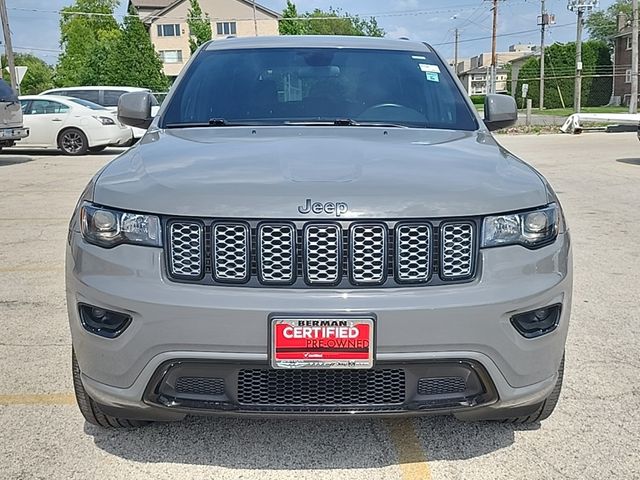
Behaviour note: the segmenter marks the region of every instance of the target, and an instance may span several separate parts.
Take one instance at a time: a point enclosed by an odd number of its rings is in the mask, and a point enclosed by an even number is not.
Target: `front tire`
[[[125,419],[104,414],[100,409],[98,404],[88,395],[82,383],[81,376],[81,372],[74,352],[72,349],[72,371],[74,390],[78,406],[85,420],[91,424],[105,428],[136,428],[152,423],[147,421]]]
[[[563,382],[565,357],[564,354],[558,371],[558,375],[556,383],[552,392],[531,415],[507,418],[502,421],[506,423],[527,424],[536,423],[547,419],[553,412],[557,405],[561,391]]]
[[[61,151],[66,155],[77,156],[86,154],[89,148],[87,137],[81,130],[74,128],[68,128],[59,134],[58,145]]]

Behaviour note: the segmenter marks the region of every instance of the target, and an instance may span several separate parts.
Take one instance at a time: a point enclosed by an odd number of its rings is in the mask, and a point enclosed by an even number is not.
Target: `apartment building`
[[[187,19],[190,6],[190,0],[129,0],[129,4],[135,7],[140,17],[147,27],[153,44],[164,64],[164,73],[171,78],[175,78],[180,72],[190,56],[189,39],[189,30]],[[250,0],[199,0],[200,7],[211,19],[213,39],[232,36],[279,35],[278,24],[279,14],[265,7]]]

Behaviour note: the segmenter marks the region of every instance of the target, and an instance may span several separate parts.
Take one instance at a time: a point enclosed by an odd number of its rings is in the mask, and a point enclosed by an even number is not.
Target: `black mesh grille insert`
[[[440,377],[438,378],[421,378],[418,383],[418,395],[439,395],[459,393],[465,392],[467,386],[464,377]]]
[[[362,370],[286,370],[242,369],[238,374],[238,400],[240,404],[249,405],[371,405],[402,404],[405,400],[405,371],[400,369]]]
[[[224,395],[225,391],[225,386],[224,379],[220,378],[194,377],[179,377],[176,382],[175,389],[177,393],[186,394],[211,395],[211,396]]]

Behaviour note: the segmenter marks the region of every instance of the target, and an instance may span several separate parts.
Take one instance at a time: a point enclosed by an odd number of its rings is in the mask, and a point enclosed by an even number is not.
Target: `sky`
[[[453,58],[454,31],[457,27],[460,32],[459,57],[464,58],[491,51],[491,2],[486,0],[296,0],[299,12],[332,7],[365,17],[373,14],[390,38],[406,37],[415,40],[430,42],[445,58]],[[39,56],[49,63],[54,64],[59,53],[58,11],[63,7],[72,4],[74,0],[7,0],[14,50],[18,52],[30,52]],[[540,33],[537,25],[537,17],[540,13],[540,0],[501,0],[499,4],[498,41],[498,51],[506,51],[510,45],[517,43],[540,43]],[[576,15],[566,9],[567,0],[547,0],[547,11],[556,15],[556,26],[552,26],[547,35],[547,43],[574,41],[576,34]],[[261,4],[275,11],[282,11],[287,0],[257,0]],[[125,14],[127,0],[122,0],[117,15]],[[600,8],[607,8],[614,0],[600,0]]]

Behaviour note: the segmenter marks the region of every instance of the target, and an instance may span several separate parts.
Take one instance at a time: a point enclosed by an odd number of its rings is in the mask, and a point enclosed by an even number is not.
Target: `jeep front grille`
[[[168,219],[167,224],[167,260],[169,278],[180,281],[207,284],[245,284],[249,286],[294,287],[338,287],[342,288],[411,285],[435,285],[453,282],[470,281],[475,276],[477,259],[477,220],[451,221],[443,220],[402,222],[388,221],[369,222],[364,221],[307,222],[295,221],[220,221],[209,219]]]

